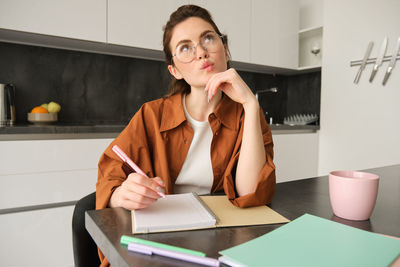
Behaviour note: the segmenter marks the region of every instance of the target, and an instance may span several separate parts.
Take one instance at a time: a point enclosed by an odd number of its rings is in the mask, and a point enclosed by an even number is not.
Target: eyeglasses
[[[191,41],[181,42],[176,48],[173,57],[176,57],[180,62],[184,63],[188,63],[194,60],[196,56],[197,46],[200,44],[202,48],[206,51],[210,53],[215,53],[220,49],[222,44],[223,36],[219,35],[216,33],[210,31],[200,37],[199,43],[195,43]]]

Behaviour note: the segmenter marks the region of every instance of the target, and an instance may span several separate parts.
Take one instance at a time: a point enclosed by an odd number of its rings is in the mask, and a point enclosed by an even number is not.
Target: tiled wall
[[[164,62],[98,54],[32,46],[0,42],[0,83],[13,83],[16,87],[16,102],[17,124],[27,124],[26,115],[34,107],[50,101],[54,101],[60,103],[62,107],[59,117],[59,124],[126,124],[144,102],[158,98],[166,94],[170,76]],[[285,116],[297,113],[314,113],[319,114],[320,106],[320,72],[290,76],[273,75],[245,72],[239,72],[242,77],[252,90],[261,90],[272,87],[278,87],[278,92],[260,94],[259,99],[261,105],[268,115],[273,117],[275,122],[282,122]]]

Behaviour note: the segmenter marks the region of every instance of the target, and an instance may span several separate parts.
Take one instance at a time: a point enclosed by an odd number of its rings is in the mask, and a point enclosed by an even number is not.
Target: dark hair
[[[172,36],[173,28],[178,24],[191,17],[197,17],[202,19],[209,23],[213,28],[218,35],[222,36],[222,40],[224,45],[228,51],[228,40],[226,35],[222,35],[212,18],[209,12],[205,9],[201,7],[194,5],[183,5],[170,15],[169,20],[163,28],[164,32],[163,37],[163,48],[165,56],[165,60],[167,65],[174,64],[172,58],[172,53],[170,49],[170,43]],[[190,85],[183,79],[178,80],[173,76],[169,85],[169,92],[166,96],[170,96],[180,92],[189,93],[190,91]],[[230,64],[228,63],[228,69]]]

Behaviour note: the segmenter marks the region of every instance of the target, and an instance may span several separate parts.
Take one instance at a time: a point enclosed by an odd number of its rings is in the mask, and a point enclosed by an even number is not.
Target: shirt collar
[[[166,98],[164,103],[164,107],[160,127],[160,131],[167,131],[172,129],[178,126],[187,119],[185,115],[182,102],[182,92]],[[232,100],[223,93],[221,100],[212,114],[215,114],[216,118],[220,120],[223,125],[228,128],[233,130],[237,130],[239,126],[238,112],[241,112],[240,105]]]
[[[160,127],[160,131],[167,131],[176,127],[186,120],[186,118],[184,112],[182,101],[182,93],[178,93],[176,94],[166,98],[164,102],[163,114],[162,115]]]

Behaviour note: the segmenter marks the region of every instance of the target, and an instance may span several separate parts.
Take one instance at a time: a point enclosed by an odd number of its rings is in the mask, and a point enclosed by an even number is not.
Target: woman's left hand
[[[209,80],[206,85],[205,90],[208,94],[208,98],[210,102],[213,97],[218,91],[220,89],[229,97],[234,101],[244,105],[253,101],[257,100],[251,90],[238,74],[235,69],[231,68],[226,71],[214,74]]]

